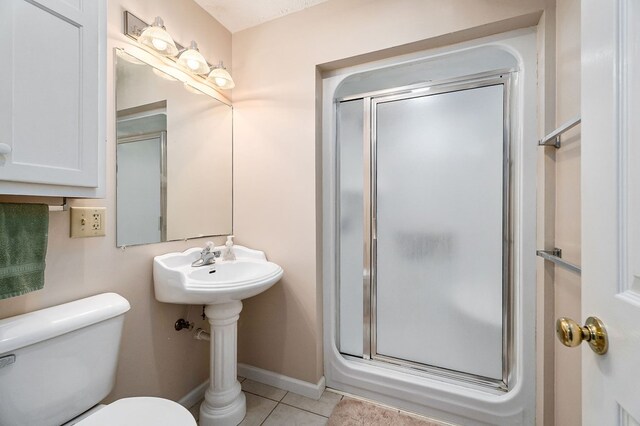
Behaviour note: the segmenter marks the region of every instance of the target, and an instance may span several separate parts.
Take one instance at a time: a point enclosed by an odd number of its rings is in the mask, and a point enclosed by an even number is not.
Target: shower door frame
[[[512,135],[511,117],[513,85],[516,80],[515,69],[505,69],[450,79],[348,96],[334,100],[338,103],[362,99],[364,112],[363,131],[363,169],[364,173],[363,192],[364,199],[363,282],[363,358],[341,353],[345,357],[383,366],[393,366],[420,375],[427,374],[501,394],[510,390],[510,377],[513,365],[514,337],[514,292],[512,232],[513,208],[511,153]],[[377,309],[376,291],[377,237],[377,159],[376,108],[378,104],[383,103],[480,88],[503,85],[503,107],[502,246],[502,376],[500,380],[389,356],[377,353],[376,315]],[[336,310],[336,346],[340,347],[340,325],[339,310]],[[340,228],[335,228],[336,247],[340,246]],[[338,166],[336,185],[336,193],[339,193],[340,173]],[[340,277],[336,275],[337,295],[339,299]],[[336,199],[336,217],[340,217],[340,205]],[[340,264],[339,247],[336,251],[336,265]],[[340,148],[336,137],[336,152],[339,159]],[[340,127],[340,119],[336,114],[336,124]]]
[[[121,144],[134,143],[146,140],[155,139],[159,139],[160,157],[160,221],[159,225],[161,237],[160,242],[167,242],[167,177],[168,173],[167,164],[167,130],[161,130],[142,134],[117,138],[116,145],[116,158],[117,156],[117,146]],[[117,183],[116,185],[116,207],[117,205]],[[116,165],[116,176],[118,171],[117,163]],[[120,247],[126,247],[126,244],[122,244]],[[139,243],[133,245],[139,245]]]

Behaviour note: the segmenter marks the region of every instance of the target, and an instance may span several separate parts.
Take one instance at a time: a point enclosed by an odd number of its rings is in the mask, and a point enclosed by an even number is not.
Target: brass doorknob
[[[558,338],[562,344],[568,347],[577,347],[583,340],[588,342],[592,350],[597,354],[602,355],[606,353],[608,349],[608,338],[606,330],[601,320],[596,317],[590,317],[586,319],[585,326],[581,326],[576,322],[570,318],[560,317],[556,323],[556,333]]]

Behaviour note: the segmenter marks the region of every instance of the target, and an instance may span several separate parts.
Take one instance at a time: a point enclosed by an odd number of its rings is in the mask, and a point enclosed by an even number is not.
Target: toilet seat
[[[76,426],[111,426],[115,425],[122,426],[197,426],[196,421],[186,408],[175,402],[163,398],[147,397],[133,397],[118,400],[108,405],[86,418],[77,423]]]

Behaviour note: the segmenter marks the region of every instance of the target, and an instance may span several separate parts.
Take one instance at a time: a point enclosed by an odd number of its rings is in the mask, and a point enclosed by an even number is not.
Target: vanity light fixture
[[[226,69],[221,61],[217,67],[214,67],[207,77],[207,79],[213,82],[217,86],[222,89],[231,89],[236,86],[231,76]]]
[[[182,52],[178,57],[177,63],[187,68],[191,71],[197,74],[207,74],[209,71],[209,66],[203,56],[199,51],[197,45],[196,41],[191,41],[190,47]]]
[[[166,30],[161,17],[156,17],[151,26],[129,12],[124,11],[124,34],[128,36],[147,48],[146,50],[152,53],[158,54],[174,63],[179,64],[181,72],[210,87],[220,89],[232,89],[235,85],[232,78],[221,62],[218,66],[211,69],[209,64],[200,52],[195,41],[191,41],[190,45],[187,49],[175,42]]]
[[[155,19],[152,25],[146,27],[139,36],[138,42],[165,56],[175,56],[178,52],[178,48],[164,26],[163,20],[158,15]]]

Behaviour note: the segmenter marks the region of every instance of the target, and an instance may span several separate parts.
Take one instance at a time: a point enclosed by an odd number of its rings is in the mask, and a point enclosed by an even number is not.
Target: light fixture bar
[[[150,25],[144,21],[131,13],[125,10],[124,15],[124,34],[132,39],[137,41],[140,35],[145,28]],[[174,40],[174,42],[179,51],[185,50],[183,46]]]
[[[209,63],[206,60],[198,50],[196,41],[192,41],[188,49],[173,40],[169,33],[165,30],[164,25],[160,17],[157,17],[152,26],[128,11],[124,11],[124,34],[137,42],[147,50],[158,56],[162,56],[169,60],[194,78],[201,79],[214,86],[215,89],[229,90],[236,86],[229,72],[224,67],[221,61],[219,66],[214,67]],[[174,44],[178,51],[173,50],[168,54],[156,46],[156,40],[163,42],[171,42],[171,49]],[[161,33],[147,36],[147,31],[154,28],[162,28]],[[144,31],[143,40],[140,38]]]
[[[222,64],[214,67],[206,60],[198,50],[198,44],[193,40],[188,49],[176,42],[164,27],[163,19],[158,16],[151,26],[130,12],[124,10],[124,35],[136,41],[146,49],[156,55],[165,57],[194,78],[202,78],[216,88],[226,90],[236,87],[232,77]]]

